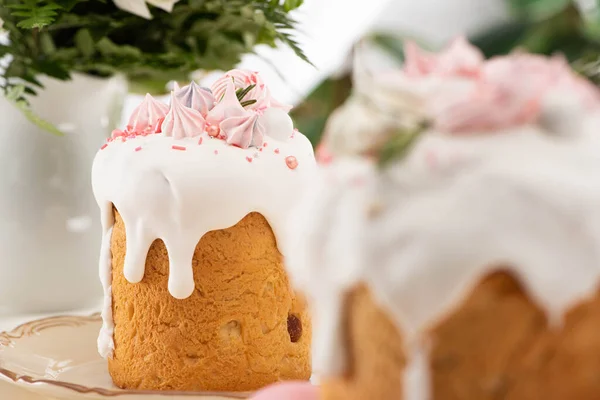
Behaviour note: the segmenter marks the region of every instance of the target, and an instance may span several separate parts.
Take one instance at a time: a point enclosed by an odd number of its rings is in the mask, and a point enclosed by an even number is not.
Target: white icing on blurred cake
[[[338,156],[320,172],[294,215],[291,227],[296,233],[289,243],[288,267],[293,281],[308,294],[314,313],[315,368],[318,373],[338,375],[345,370],[344,340],[340,329],[343,294],[360,282],[365,282],[379,303],[401,330],[409,353],[406,399],[425,399],[428,392],[428,363],[424,362],[426,331],[460,304],[470,290],[495,267],[508,265],[536,303],[545,310],[551,322],[559,323],[566,310],[596,293],[600,279],[600,96],[596,88],[572,72],[564,60],[518,53],[485,61],[479,52],[460,39],[441,55],[426,54],[409,44],[405,69],[384,76],[399,91],[398,98],[414,97],[416,101],[407,114],[430,119],[432,127],[420,135],[406,156],[379,170],[374,159],[352,156],[374,150],[368,142],[389,133],[389,125],[376,116],[371,122],[375,137],[367,129],[360,132],[350,123],[360,108],[355,105],[343,107],[330,123],[327,152]],[[355,139],[354,146],[341,145],[344,133]],[[397,108],[398,115],[404,115],[402,106]]]
[[[169,254],[169,291],[175,298],[184,299],[191,295],[194,289],[192,259],[195,248],[201,237],[208,232],[233,226],[251,212],[259,212],[267,219],[279,241],[286,236],[286,222],[291,209],[313,175],[316,165],[311,144],[305,136],[295,130],[286,108],[273,100],[257,73],[235,70],[229,72],[209,90],[193,83],[172,93],[170,107],[148,96],[133,113],[129,126],[124,131],[116,131],[98,153],[93,164],[92,177],[94,193],[101,209],[104,233],[100,266],[100,273],[105,295],[102,330],[98,341],[100,354],[106,358],[113,353],[113,325],[111,307],[111,264],[110,245],[114,206],[118,210],[127,228],[127,244],[124,274],[129,283],[138,283],[144,278],[146,255],[154,239],[163,239]]]

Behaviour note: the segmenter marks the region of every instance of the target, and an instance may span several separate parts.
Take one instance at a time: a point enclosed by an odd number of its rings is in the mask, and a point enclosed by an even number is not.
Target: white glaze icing
[[[160,133],[116,131],[111,140],[100,149],[91,168],[94,194],[101,210],[102,225],[104,231],[100,264],[100,276],[104,291],[103,324],[98,341],[100,355],[110,357],[114,349],[111,288],[112,273],[110,244],[112,228],[114,223],[113,206],[118,210],[126,226],[127,244],[123,275],[131,283],[140,282],[144,277],[147,252],[154,240],[161,239],[167,248],[169,259],[168,290],[176,299],[185,299],[194,292],[192,260],[197,243],[207,232],[233,226],[251,212],[258,212],[267,219],[273,230],[279,245],[282,239],[287,236],[287,219],[293,206],[315,172],[316,164],[311,144],[303,134],[292,134],[283,141],[273,138],[277,133],[264,129],[259,144],[252,135],[252,142],[243,148],[229,145],[226,136],[212,137],[205,130],[204,119],[199,111],[184,106],[176,96],[172,95],[170,110],[166,116]],[[237,110],[258,121],[259,112],[243,110],[232,89],[233,98],[225,99],[209,112],[224,104],[237,103]],[[231,118],[226,108],[220,118],[213,118],[213,122],[221,124]],[[278,124],[270,124],[269,129],[278,128]],[[245,131],[238,129],[237,133],[245,135]]]
[[[566,310],[595,293],[600,282],[600,144],[600,118],[588,115],[581,130],[564,137],[535,126],[518,127],[502,132],[469,136],[454,136],[432,132],[425,134],[407,158],[393,166],[384,174],[376,173],[370,162],[360,159],[340,159],[322,171],[292,220],[296,239],[288,257],[288,267],[294,282],[307,292],[312,303],[315,321],[328,321],[326,326],[315,323],[314,344],[326,343],[330,350],[323,359],[315,359],[316,371],[336,375],[343,365],[345,352],[340,344],[339,317],[340,297],[352,285],[362,281],[368,284],[377,300],[399,326],[408,345],[419,353],[418,345],[428,329],[459,305],[466,295],[494,267],[507,266],[523,284],[534,302],[545,310],[551,323],[558,323]],[[409,364],[412,380],[422,383],[408,386],[414,393],[404,398],[426,400],[416,393],[427,393],[427,364],[417,357]],[[366,219],[373,205],[381,209],[375,218]],[[360,267],[350,261],[360,259]]]

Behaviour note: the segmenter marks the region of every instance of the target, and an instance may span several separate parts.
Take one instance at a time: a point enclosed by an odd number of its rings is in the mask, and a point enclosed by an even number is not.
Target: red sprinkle
[[[279,154],[280,152],[280,151],[277,147],[274,151],[275,154]]]
[[[143,147],[139,146],[136,148],[135,149],[136,152],[141,150],[142,148]]]
[[[297,159],[293,156],[287,156],[285,160],[287,167],[293,170],[297,168],[298,164],[298,163]]]
[[[105,143],[105,145],[104,143],[101,147],[101,150],[105,149],[105,148],[109,145]]]
[[[186,147],[182,146],[174,145],[173,144],[172,149],[177,150],[185,151],[186,149]]]
[[[157,133],[162,133],[162,124],[165,118],[163,117],[162,117],[158,119],[156,124],[155,127],[154,132]]]
[[[262,152],[263,150],[263,148],[260,148],[259,151]]]
[[[263,147],[267,147],[268,143],[266,142],[264,142],[263,145]]]
[[[214,150],[214,154],[217,155],[218,155],[218,150]]]
[[[212,137],[217,137],[219,134],[220,130],[218,126],[208,126],[207,131],[208,135]]]
[[[201,138],[200,136],[198,143],[199,145],[202,144],[203,140],[202,136]]]
[[[253,158],[248,156],[247,155],[246,160],[251,163],[253,160]]]

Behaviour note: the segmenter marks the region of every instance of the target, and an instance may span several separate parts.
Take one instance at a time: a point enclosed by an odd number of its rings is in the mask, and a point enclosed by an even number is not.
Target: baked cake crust
[[[112,262],[112,303],[114,323],[114,356],[108,360],[110,373],[116,385],[122,388],[199,391],[251,391],[280,380],[309,380],[311,373],[310,350],[311,326],[304,302],[297,298],[291,288],[282,263],[282,257],[277,248],[275,237],[266,219],[258,213],[250,213],[233,227],[209,232],[200,240],[194,252],[193,261],[195,290],[191,296],[182,300],[176,299],[168,293],[168,255],[162,240],[155,240],[148,253],[144,278],[138,284],[131,284],[124,277],[123,270],[126,248],[126,229],[119,213],[115,211],[115,222],[111,239]],[[296,342],[292,343],[288,329],[288,318],[291,314],[302,322],[302,331],[298,338],[297,326],[293,333]]]
[[[424,335],[430,345],[428,365],[432,399],[457,400],[495,400],[499,399],[522,400],[562,400],[566,399],[595,400],[600,392],[600,337],[597,333],[600,328],[600,295],[581,303],[567,312],[560,324],[554,326],[550,325],[543,311],[532,302],[516,279],[508,273],[498,270],[482,280],[460,306]],[[346,297],[345,325],[348,366],[345,376],[325,379],[322,390],[324,400],[353,400],[366,399],[377,400],[402,399],[406,360],[402,337],[390,317],[375,301],[366,286],[359,286]]]

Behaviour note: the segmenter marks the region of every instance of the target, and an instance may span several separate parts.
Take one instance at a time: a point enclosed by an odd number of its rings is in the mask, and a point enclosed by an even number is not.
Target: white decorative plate
[[[230,393],[181,392],[168,392],[121,390],[114,386],[108,373],[106,362],[98,354],[96,348],[96,340],[101,324],[101,317],[97,314],[88,317],[60,316],[33,321],[20,326],[11,332],[0,333],[0,381],[5,381],[29,391],[58,400],[102,399],[131,400],[162,400],[180,398],[184,400],[217,400],[246,399],[250,394]]]

